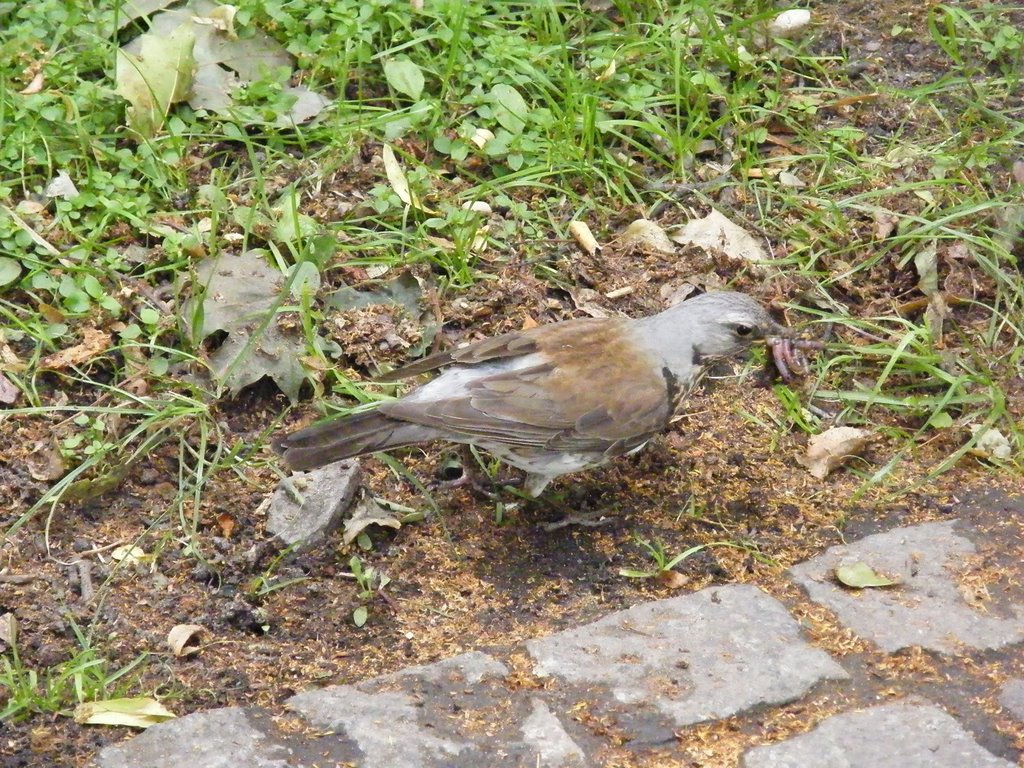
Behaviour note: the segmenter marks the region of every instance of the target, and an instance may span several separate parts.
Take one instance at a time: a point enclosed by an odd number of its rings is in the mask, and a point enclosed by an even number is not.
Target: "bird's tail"
[[[435,431],[428,427],[390,418],[379,411],[372,410],[351,415],[309,427],[276,439],[273,444],[274,451],[282,456],[292,470],[301,471],[313,469],[333,462],[374,452],[429,441],[435,437]]]

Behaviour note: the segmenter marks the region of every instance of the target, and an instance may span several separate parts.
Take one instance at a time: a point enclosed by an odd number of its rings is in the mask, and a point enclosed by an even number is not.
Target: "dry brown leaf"
[[[623,246],[640,248],[646,251],[672,254],[676,253],[676,248],[662,227],[654,222],[646,219],[638,219],[631,223],[622,236]]]
[[[41,68],[34,76],[27,86],[23,90],[18,93],[21,95],[31,95],[39,93],[43,90],[44,82],[44,75]]]
[[[531,316],[528,315],[524,317],[520,330],[528,330],[539,326],[538,322]]]
[[[39,369],[60,370],[79,365],[93,359],[106,351],[110,347],[111,339],[109,333],[93,328],[86,328],[83,334],[83,341],[75,346],[64,349],[45,357],[40,363]]]
[[[224,512],[217,516],[217,524],[224,538],[230,538],[237,525],[236,519],[228,513]]]
[[[840,466],[850,457],[855,456],[869,441],[872,435],[869,431],[852,427],[833,427],[820,434],[810,437],[806,455],[797,459],[798,463],[807,468],[814,478],[824,479],[831,471]]]
[[[121,698],[80,704],[74,711],[74,720],[80,724],[89,724],[110,725],[145,728],[175,717],[175,715],[152,698]]]
[[[975,455],[985,458],[1007,461],[1013,457],[1013,448],[1007,438],[997,429],[977,424],[973,424],[969,427],[972,434],[977,440],[971,452]]]
[[[674,570],[665,570],[658,573],[656,577],[657,581],[663,586],[669,589],[680,589],[686,586],[690,581],[688,577]]]
[[[199,652],[200,648],[198,645],[199,637],[206,629],[200,625],[192,624],[181,624],[173,627],[168,634],[166,641],[169,648],[174,655],[180,657],[191,655]]]
[[[387,177],[392,189],[402,202],[408,206],[419,207],[412,193],[405,173],[392,148],[388,145],[384,145],[382,151],[383,163]]]
[[[66,466],[58,445],[55,439],[51,438],[37,442],[32,448],[30,453],[25,457],[25,464],[31,477],[39,482],[51,482],[60,478],[65,474]]]
[[[16,386],[0,371],[0,404],[9,405],[15,403],[20,393]]]
[[[737,261],[752,262],[767,261],[769,257],[760,240],[716,210],[712,210],[706,217],[692,220],[679,230],[673,232],[672,241],[685,245],[693,245],[708,251],[724,253],[728,257]]]
[[[66,317],[57,307],[41,302],[37,304],[37,309],[39,312],[48,323],[61,323],[65,321]]]
[[[876,240],[884,240],[890,236],[895,230],[899,222],[899,217],[891,211],[884,209],[876,209],[872,215],[874,226],[874,236]]]
[[[991,594],[985,584],[963,584],[958,587],[961,596],[967,604],[976,610],[983,610],[987,608],[987,603],[991,601]]]

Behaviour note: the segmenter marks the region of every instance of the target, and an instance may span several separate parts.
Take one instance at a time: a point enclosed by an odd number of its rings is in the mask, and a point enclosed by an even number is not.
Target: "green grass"
[[[138,142],[125,131],[125,104],[112,90],[117,47],[143,31],[133,23],[117,32],[117,6],[45,0],[0,9],[0,352],[0,368],[21,392],[17,406],[0,412],[0,428],[12,437],[23,424],[51,433],[66,470],[3,520],[5,535],[73,513],[77,504],[102,498],[157,450],[176,458],[175,494],[147,517],[171,528],[186,553],[201,559],[209,548],[199,524],[210,486],[229,476],[257,486],[254,474],[271,463],[264,445],[278,422],[243,440],[222,425],[236,393],[214,374],[201,317],[182,309],[203,290],[196,272],[206,258],[260,248],[284,286],[259,328],[293,322],[292,349],[313,392],[353,405],[377,398],[327,329],[334,314],[324,300],[359,268],[381,271],[422,264],[446,302],[520,262],[556,290],[567,286],[557,255],[568,246],[567,222],[586,219],[602,243],[667,200],[669,221],[683,217],[664,185],[705,181],[723,174],[735,202],[725,212],[758,228],[780,257],[773,264],[804,293],[786,297],[817,330],[834,323],[837,341],[818,359],[806,393],[780,387],[780,415],[769,424],[772,441],[789,430],[818,431],[833,423],[876,425],[887,444],[886,463],[861,472],[864,493],[877,486],[903,494],[896,467],[936,435],[954,435],[955,449],[924,472],[925,479],[947,470],[976,447],[970,424],[998,427],[1022,455],[1024,429],[1007,406],[1007,384],[1024,369],[1024,294],[1020,262],[1024,207],[1009,168],[1024,152],[1024,116],[1020,100],[1021,8],[933,6],[927,30],[944,74],[905,90],[887,84],[884,64],[851,81],[845,54],[818,54],[817,31],[767,47],[757,40],[776,8],[769,2],[618,3],[605,15],[573,3],[525,4],[435,2],[416,12],[406,0],[241,1],[236,24],[244,35],[258,27],[286,46],[304,83],[334,100],[315,122],[283,130],[272,122],[289,104],[278,81],[256,81],[239,97],[233,115],[208,115],[177,104],[160,134]],[[9,659],[0,678],[12,691],[5,712],[56,711],[87,690],[106,690],[113,676],[90,647],[63,666],[38,674]],[[898,305],[920,299],[915,259],[937,248],[942,279],[957,268],[975,292],[952,309],[940,340],[921,309],[898,314]],[[111,336],[97,354],[47,371],[44,359],[79,344],[94,327]],[[408,206],[380,163],[384,143],[393,148],[416,204]],[[43,197],[42,190],[60,171],[68,173],[81,194],[71,199]],[[800,178],[805,187],[778,185],[771,174],[782,169]],[[463,207],[482,200],[502,214],[488,219]],[[376,591],[367,565],[360,582],[365,605]],[[38,70],[45,75],[39,92],[20,94]],[[712,198],[699,195],[679,201],[699,212]],[[670,561],[662,550],[643,544],[661,570]],[[879,239],[876,222],[888,216],[893,230]],[[877,108],[890,122],[857,119]],[[262,594],[280,587],[269,578],[253,589]],[[995,468],[1019,472],[1019,458]],[[267,412],[285,410],[267,397]]]
[[[117,668],[99,654],[91,641],[76,624],[71,623],[79,647],[76,652],[64,662],[40,669],[33,668],[23,663],[19,655],[17,642],[11,644],[8,652],[0,661],[0,690],[4,690],[4,700],[0,706],[0,722],[23,720],[35,714],[59,714],[70,716],[75,706],[82,703],[116,698],[137,685],[138,669],[147,662],[145,656],[141,656],[123,667]]]

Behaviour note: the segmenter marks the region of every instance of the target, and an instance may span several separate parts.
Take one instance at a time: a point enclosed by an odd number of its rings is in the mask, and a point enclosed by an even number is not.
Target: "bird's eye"
[[[754,333],[754,328],[751,326],[743,324],[735,326],[735,331],[737,335],[741,337],[745,337],[749,336]]]

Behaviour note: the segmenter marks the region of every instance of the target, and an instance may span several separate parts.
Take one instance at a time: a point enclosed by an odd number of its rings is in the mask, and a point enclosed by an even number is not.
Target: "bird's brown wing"
[[[570,452],[624,452],[640,444],[667,424],[677,399],[680,385],[667,372],[661,370],[654,356],[638,348],[626,332],[628,320],[578,320],[502,336],[451,352],[449,363],[473,365],[539,352],[536,364],[511,370],[498,369],[446,397],[427,402],[409,399],[386,403],[381,410],[394,418],[430,426],[472,439]]]
[[[376,381],[389,382],[412,377],[454,364],[472,365],[495,360],[514,358],[536,352],[548,337],[561,336],[568,330],[569,335],[588,331],[597,332],[606,326],[619,324],[623,321],[615,319],[604,319],[582,318],[549,325],[540,326],[524,331],[514,331],[463,346],[436,353],[376,377]]]

